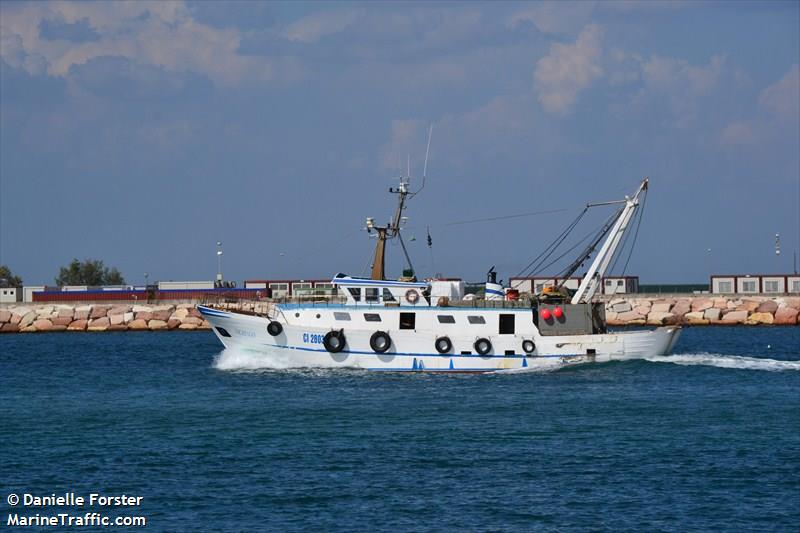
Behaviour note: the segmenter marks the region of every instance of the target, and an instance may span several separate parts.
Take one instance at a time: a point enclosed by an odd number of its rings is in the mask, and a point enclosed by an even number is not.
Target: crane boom
[[[585,302],[590,302],[596,292],[617,249],[632,217],[639,205],[640,194],[648,188],[649,179],[645,176],[632,198],[626,197],[625,204],[607,238],[594,260],[573,297],[570,303],[575,304]]]

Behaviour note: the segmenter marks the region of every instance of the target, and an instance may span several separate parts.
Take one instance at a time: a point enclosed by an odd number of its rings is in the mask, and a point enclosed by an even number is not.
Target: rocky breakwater
[[[606,317],[609,325],[618,326],[641,325],[797,325],[800,312],[800,297],[751,297],[737,298],[710,295],[702,297],[642,298],[633,297],[612,299],[606,303]]]
[[[24,332],[81,331],[99,332],[104,331],[142,331],[210,329],[210,324],[204,320],[193,304],[163,305],[104,305],[94,304],[77,306],[67,305],[35,305],[13,306],[0,308],[0,332]]]

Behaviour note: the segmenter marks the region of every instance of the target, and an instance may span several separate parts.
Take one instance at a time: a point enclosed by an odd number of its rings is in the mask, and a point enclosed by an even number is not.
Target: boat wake
[[[800,360],[780,360],[764,358],[703,353],[695,354],[680,354],[665,356],[654,356],[645,358],[646,361],[661,363],[669,363],[688,366],[710,366],[731,369],[739,369],[769,371],[800,371]]]
[[[308,364],[299,364],[286,355],[273,354],[260,351],[252,351],[239,348],[224,348],[215,359],[212,366],[217,370],[234,371],[262,371],[296,369],[309,368]],[[328,366],[319,365],[313,368],[328,368]]]

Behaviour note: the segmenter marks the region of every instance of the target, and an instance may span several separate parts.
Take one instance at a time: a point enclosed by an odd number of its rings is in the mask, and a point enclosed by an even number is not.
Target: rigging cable
[[[622,274],[624,276],[626,271],[634,249],[637,241],[639,230],[644,213],[645,208],[647,199],[647,189],[645,189],[645,193],[642,202],[641,210],[639,214],[639,220],[637,221],[637,225],[632,244],[629,254],[624,266]]]
[[[589,209],[588,204],[583,210],[546,248],[518,273],[516,277],[522,277],[526,274],[539,269],[540,265],[548,259],[561,244],[575,227]]]
[[[441,225],[444,227],[467,224],[482,222],[487,222],[532,216],[545,214],[549,214],[567,211],[567,209],[562,208],[558,209],[532,212],[510,215],[485,218],[462,221],[457,221]]]

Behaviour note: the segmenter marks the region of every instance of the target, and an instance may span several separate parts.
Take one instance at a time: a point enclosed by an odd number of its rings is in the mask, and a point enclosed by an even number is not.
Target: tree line
[[[55,282],[56,286],[77,285],[97,286],[112,285],[122,285],[126,283],[124,277],[116,267],[107,268],[102,260],[88,259],[81,261],[75,258],[68,265],[60,267]],[[14,274],[7,265],[0,265],[0,283],[10,287],[22,287],[23,279],[19,276]]]

